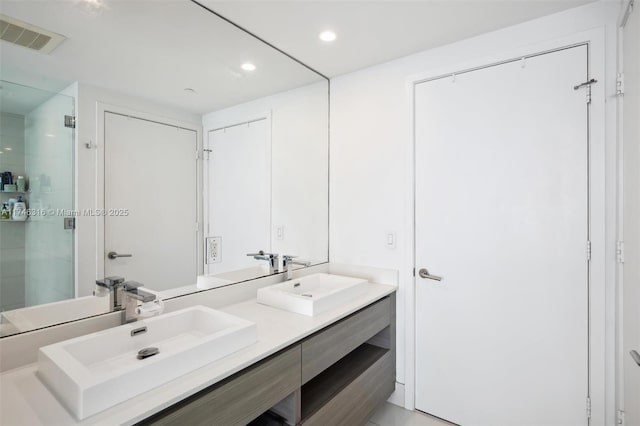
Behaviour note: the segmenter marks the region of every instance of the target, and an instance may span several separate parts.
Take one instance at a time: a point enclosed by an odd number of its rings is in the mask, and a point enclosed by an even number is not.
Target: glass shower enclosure
[[[0,206],[4,211],[0,223],[0,311],[3,317],[2,326],[6,328],[10,326],[11,312],[17,309],[74,298],[76,294],[74,279],[74,163],[74,129],[70,118],[75,115],[75,98],[61,93],[55,93],[0,80],[0,175],[2,179],[0,190]],[[3,335],[12,334],[11,330],[1,330]],[[21,202],[26,203],[26,211],[21,210]]]

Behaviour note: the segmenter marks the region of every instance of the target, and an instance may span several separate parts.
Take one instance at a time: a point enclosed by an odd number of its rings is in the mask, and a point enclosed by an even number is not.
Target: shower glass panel
[[[0,208],[12,209],[10,217],[0,220],[0,308],[3,328],[14,326],[20,329],[23,324],[19,324],[21,316],[11,310],[63,300],[75,297],[74,268],[74,221],[67,218],[74,218],[74,129],[65,124],[65,116],[74,117],[75,98],[61,93],[53,93],[0,80],[0,171],[4,180],[0,192]],[[19,214],[20,198],[26,203],[26,215]]]

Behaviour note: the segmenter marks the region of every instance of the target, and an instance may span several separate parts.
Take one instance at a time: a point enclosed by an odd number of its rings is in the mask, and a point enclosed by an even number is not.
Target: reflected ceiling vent
[[[63,36],[43,29],[0,13],[0,39],[7,42],[37,51],[46,54],[50,53],[67,38]]]

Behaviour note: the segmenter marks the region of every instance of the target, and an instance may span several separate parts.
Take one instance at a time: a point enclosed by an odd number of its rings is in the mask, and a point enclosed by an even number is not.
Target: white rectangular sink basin
[[[215,361],[256,342],[256,323],[203,306],[195,306],[141,321],[90,334],[40,348],[38,355],[38,376],[68,410],[81,420]],[[139,350],[152,347],[160,351],[155,355],[142,359],[138,359]],[[145,332],[131,333],[145,326]]]
[[[282,283],[258,289],[257,296],[258,303],[309,316],[313,316],[344,304],[366,293],[368,280],[321,273],[317,273]]]

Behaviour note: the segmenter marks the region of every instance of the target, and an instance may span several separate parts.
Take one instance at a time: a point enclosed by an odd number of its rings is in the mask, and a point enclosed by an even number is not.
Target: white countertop
[[[257,342],[252,345],[159,387],[139,395],[127,401],[83,420],[79,421],[61,405],[36,376],[37,364],[32,364],[8,371],[0,375],[0,426],[73,425],[99,425],[134,424],[219,381],[277,352],[331,324],[394,292],[396,287],[388,285],[370,284],[366,294],[337,308],[314,317],[300,315],[258,304],[255,299],[224,307],[220,310],[257,323]]]

